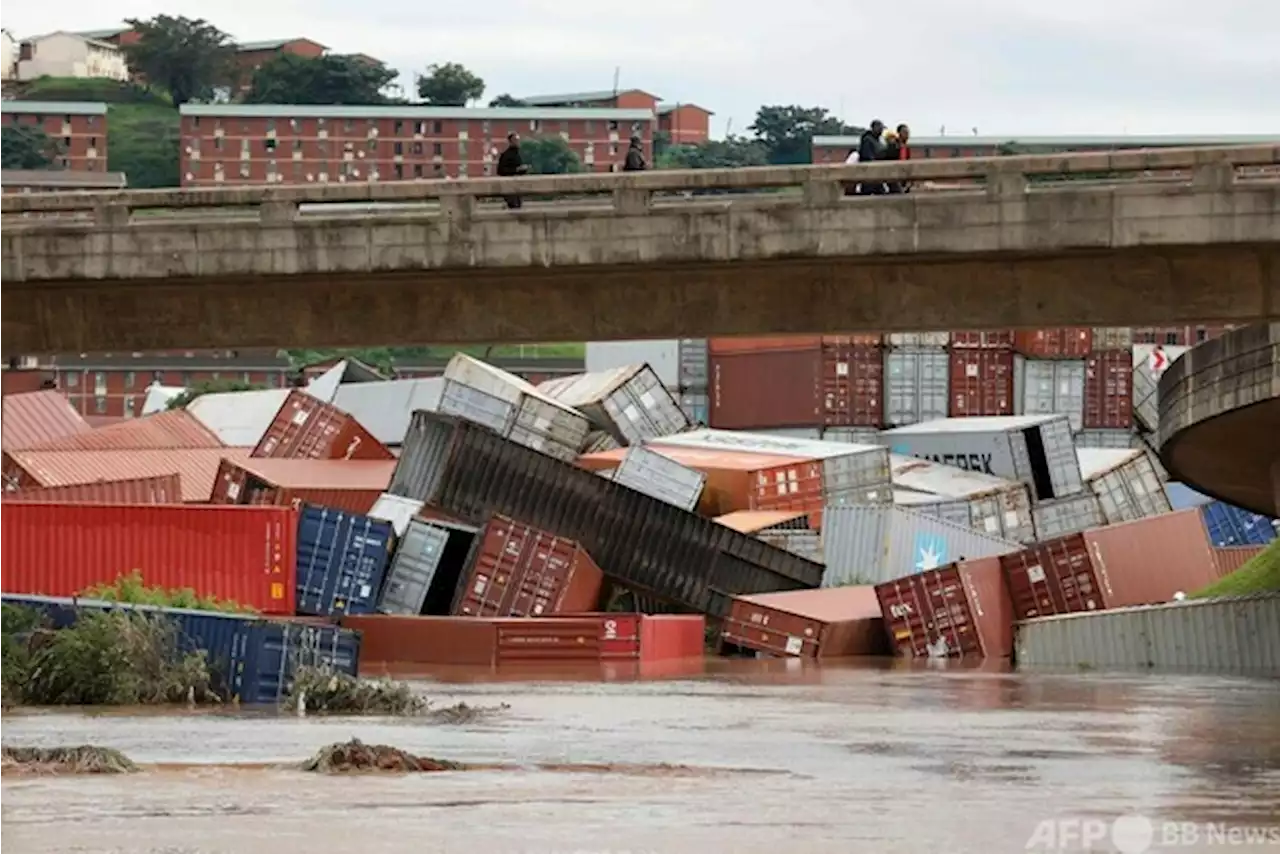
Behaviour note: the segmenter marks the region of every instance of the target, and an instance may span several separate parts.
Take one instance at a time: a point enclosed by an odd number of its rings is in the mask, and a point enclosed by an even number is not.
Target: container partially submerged
[[[875,590],[888,633],[897,655],[908,658],[1003,658],[1011,655],[1013,640],[1013,611],[999,559],[992,557],[960,562],[882,583]]]
[[[303,505],[299,517],[297,571],[297,609],[300,614],[332,616],[375,612],[392,548],[393,528],[390,522],[322,506]]]
[[[890,458],[896,503],[906,506],[915,512],[940,518],[1002,539],[1019,542],[1031,542],[1034,538],[1034,526],[1029,492],[1026,484],[924,459],[893,454]]]
[[[686,430],[690,425],[678,402],[664,386],[659,377],[648,364],[633,364],[613,369],[575,375],[546,381],[538,385],[538,391],[584,414],[595,428],[607,432],[624,445],[634,445],[648,439]]]
[[[728,608],[728,615],[723,622],[721,635],[724,642],[771,655],[812,658],[830,658],[886,654],[888,650],[879,606],[874,586],[846,586],[835,588],[734,597]]]

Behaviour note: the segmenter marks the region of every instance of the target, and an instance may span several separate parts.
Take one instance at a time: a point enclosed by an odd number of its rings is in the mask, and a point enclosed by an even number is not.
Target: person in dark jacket
[[[884,123],[877,118],[861,136],[858,151],[858,163],[871,163],[883,159],[885,145],[882,139],[885,128]],[[883,182],[867,182],[858,184],[858,195],[878,195],[883,194],[888,190]]]
[[[528,170],[528,165],[524,164],[521,156],[519,135],[511,132],[508,136],[508,146],[499,157],[497,165],[497,176],[502,177],[511,177],[526,174]],[[518,195],[511,195],[503,197],[509,209],[519,209],[522,205],[522,198]]]
[[[634,171],[644,171],[647,167],[644,156],[642,139],[638,136],[632,136],[623,167],[623,171],[627,172]]]
[[[892,136],[888,139],[882,159],[896,161],[910,160],[910,150],[908,145],[910,136],[909,126],[905,124],[899,124]],[[889,193],[904,193],[909,192],[910,188],[909,182],[903,181],[890,181],[887,186]]]

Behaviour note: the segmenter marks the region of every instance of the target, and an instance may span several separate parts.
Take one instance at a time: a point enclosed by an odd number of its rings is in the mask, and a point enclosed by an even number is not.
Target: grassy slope
[[[1280,538],[1234,572],[1203,589],[1192,594],[1193,598],[1243,595],[1269,591],[1280,591]]]

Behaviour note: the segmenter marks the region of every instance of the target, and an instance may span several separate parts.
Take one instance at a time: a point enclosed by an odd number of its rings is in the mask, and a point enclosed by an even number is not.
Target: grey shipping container
[[[932,332],[894,333],[888,334],[888,345],[892,348],[909,348],[913,349],[928,348],[945,348],[950,342],[950,333],[945,331],[936,331]]]
[[[757,537],[767,543],[819,563],[825,563],[822,546],[821,533],[817,531],[805,529],[769,528],[756,533]]]
[[[1024,415],[1066,414],[1074,431],[1082,429],[1084,408],[1085,362],[1081,360],[1039,360],[1016,356],[1014,364],[1014,396],[1015,414]]]
[[[628,449],[618,467],[614,469],[610,477],[613,481],[692,512],[698,505],[707,480],[706,473],[688,467],[667,457],[639,446],[633,446]]]
[[[984,535],[970,528],[893,505],[847,505],[823,509],[822,548],[827,567],[822,586],[840,586],[848,584],[877,584],[967,558],[996,556],[1018,551],[1024,547],[1018,543]]]
[[[894,487],[894,502],[917,512],[969,527],[988,535],[1017,542],[1031,542],[1035,535],[1030,496],[1025,484],[916,458],[891,455]]]
[[[609,433],[601,430],[596,430],[587,434],[580,453],[587,454],[613,450],[622,447],[618,441]]]
[[[680,392],[680,407],[693,425],[704,425],[708,424],[709,408],[709,396],[705,390],[684,391]]]
[[[375,502],[367,515],[372,518],[384,520],[391,523],[397,536],[403,537],[410,521],[423,509],[423,502],[394,495],[383,493]]]
[[[1170,364],[1191,348],[1185,346],[1138,344],[1132,347],[1133,357],[1132,396],[1135,422],[1143,429],[1154,432],[1158,429],[1158,385],[1159,377]],[[1158,348],[1161,352],[1161,356],[1153,360],[1152,355]],[[1160,362],[1158,371],[1152,361]]]
[[[465,565],[479,528],[435,519],[429,520],[415,518],[410,521],[396,549],[378,607],[379,612],[386,614],[409,615],[429,614],[448,615],[460,578],[460,568]],[[452,574],[441,570],[453,567]]]
[[[664,386],[673,391],[692,389],[705,392],[707,386],[708,358],[706,339],[668,339],[664,340],[630,340],[587,343],[585,349],[585,365],[587,372],[605,371],[640,363],[648,363]]]
[[[1129,349],[1133,342],[1133,334],[1132,327],[1093,327],[1092,332],[1092,350],[1098,352],[1110,350]]]
[[[390,493],[424,501],[465,522],[480,525],[492,514],[502,514],[579,542],[611,578],[630,588],[694,610],[722,616],[716,609],[727,606],[726,596],[816,587],[822,582],[823,566],[547,455],[514,443],[479,425],[435,413],[419,412],[415,416],[392,478]]]
[[[883,431],[880,439],[894,453],[924,458],[1027,484],[1033,501],[1046,501],[1080,493],[1083,485],[1069,422],[1066,415],[950,418]]]
[[[874,445],[879,443],[879,430],[874,428],[856,427],[827,427],[822,430],[821,439],[828,442],[840,442],[852,444]]]
[[[594,428],[606,431],[622,444],[635,445],[647,439],[687,430],[691,424],[677,402],[648,364],[636,364],[608,370],[581,374],[549,380],[540,384],[537,390],[586,415]]]
[[[444,414],[459,416],[491,429],[527,447],[567,460],[576,459],[590,429],[590,423],[586,416],[540,393],[515,386],[503,387],[500,380],[489,380],[484,372],[470,366],[460,379],[446,378],[438,410]],[[487,370],[497,370],[475,362]]]
[[[1096,448],[1131,448],[1137,446],[1136,437],[1132,430],[1122,429],[1093,429],[1077,431],[1075,439],[1077,447]]]
[[[1149,669],[1280,675],[1280,592],[1248,596],[1216,598],[1046,617],[1016,623],[1015,655],[1019,667],[1087,667],[1137,670]]]
[[[1033,506],[1032,510],[1037,540],[1052,539],[1107,524],[1100,499],[1089,490],[1076,495],[1040,503]]]
[[[884,419],[889,426],[909,425],[947,417],[949,403],[950,363],[948,353],[939,349],[886,349],[885,354],[885,368]]]
[[[1106,523],[1111,524],[1172,512],[1172,507],[1160,476],[1147,453],[1140,449],[1112,449],[1078,448],[1077,454],[1088,491],[1098,497]]]

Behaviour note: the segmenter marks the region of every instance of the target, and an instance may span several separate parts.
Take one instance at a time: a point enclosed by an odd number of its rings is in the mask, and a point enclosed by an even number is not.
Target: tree
[[[147,104],[114,104],[109,107],[108,124],[110,131],[110,143],[108,147],[108,169],[126,173],[129,187],[139,189],[177,187],[180,183],[180,120],[178,112],[170,107]]]
[[[16,124],[5,126],[0,134],[0,157],[3,169],[20,169],[33,170],[53,168],[61,151],[59,144],[45,133],[41,127]]]
[[[522,141],[520,146],[523,161],[528,165],[530,174],[567,174],[583,172],[583,166],[578,156],[561,136],[532,137]]]
[[[266,62],[254,72],[250,88],[243,100],[248,103],[352,105],[385,103],[387,99],[382,90],[396,78],[398,72],[353,56],[332,55],[310,58],[289,54],[281,54]]]
[[[232,79],[235,48],[230,36],[202,19],[159,15],[149,20],[127,19],[127,23],[140,37],[139,42],[123,47],[130,70],[136,75],[142,75],[149,84],[166,90],[176,107],[192,100],[211,98],[216,87],[228,84]]]
[[[525,102],[506,93],[497,96],[490,101],[488,106],[491,108],[510,107],[524,107],[528,106]]]
[[[657,168],[665,169],[737,168],[751,166],[768,165],[768,151],[761,141],[739,137],[731,136],[724,140],[711,140],[695,145],[680,145],[668,147],[657,159]]]
[[[775,105],[765,105],[758,110],[755,121],[749,128],[766,148],[769,164],[788,164],[807,163],[811,161],[813,137],[819,135],[861,135],[862,129],[855,126],[847,125],[839,119],[830,115],[825,108]]]
[[[450,62],[442,64],[433,64],[427,68],[427,74],[419,76],[417,82],[418,94],[429,106],[465,106],[469,101],[477,100],[483,95],[485,87],[484,81],[461,64]]]
[[[217,379],[195,384],[169,400],[166,408],[170,410],[183,409],[193,401],[204,394],[259,390],[267,386],[230,379]]]

